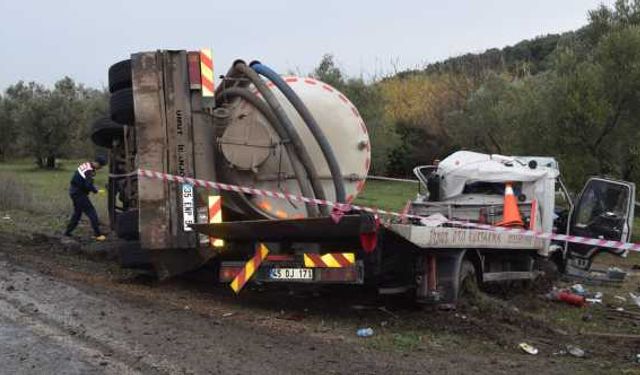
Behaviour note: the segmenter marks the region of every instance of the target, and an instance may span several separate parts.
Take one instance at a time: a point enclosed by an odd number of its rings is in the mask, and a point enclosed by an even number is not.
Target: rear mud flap
[[[430,293],[426,287],[419,287],[418,290],[426,291],[416,296],[418,302],[423,303],[452,304],[456,303],[458,298],[461,265],[466,251],[465,249],[447,249],[446,251],[436,252],[433,255],[437,256],[437,284],[436,293]],[[423,284],[427,282],[427,273],[425,269],[421,279]]]

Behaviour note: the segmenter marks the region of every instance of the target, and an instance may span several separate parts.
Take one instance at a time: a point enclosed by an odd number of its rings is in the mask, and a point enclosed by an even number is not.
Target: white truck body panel
[[[452,248],[487,249],[518,249],[543,251],[546,246],[545,241],[531,236],[527,236],[513,233],[504,233],[492,231],[472,229],[418,226],[405,224],[391,224],[391,230],[418,246],[422,248],[441,248],[448,249]]]

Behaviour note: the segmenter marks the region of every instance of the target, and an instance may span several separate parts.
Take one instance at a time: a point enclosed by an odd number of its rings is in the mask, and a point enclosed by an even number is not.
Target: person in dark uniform
[[[72,231],[76,228],[83,213],[89,218],[94,234],[95,241],[103,241],[107,238],[100,232],[98,217],[95,208],[88,197],[89,193],[97,193],[100,191],[93,185],[93,179],[97,171],[105,165],[107,161],[104,157],[99,156],[92,162],[87,162],[80,164],[74,173],[70,182],[69,194],[73,204],[73,211],[69,223],[65,232],[65,236],[71,236]]]

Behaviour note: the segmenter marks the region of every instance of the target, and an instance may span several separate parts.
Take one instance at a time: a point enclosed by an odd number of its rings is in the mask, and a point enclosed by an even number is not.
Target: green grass
[[[395,211],[401,211],[408,201],[415,199],[418,189],[418,183],[371,180],[367,180],[364,189],[357,198],[354,203],[360,205]]]
[[[28,207],[23,207],[19,209],[0,211],[3,216],[8,215],[13,218],[13,224],[22,226],[26,231],[30,228],[48,231],[61,231],[65,226],[72,209],[71,201],[68,196],[69,181],[75,168],[84,160],[60,160],[58,169],[52,170],[39,169],[30,159],[25,159],[0,163],[0,176],[11,176],[17,180],[26,194],[30,195]],[[414,199],[418,190],[418,183],[368,180],[363,191],[356,200],[356,204],[389,210],[398,211],[402,210],[408,200]],[[107,208],[106,195],[92,195],[91,198],[103,223],[107,222]],[[103,170],[98,172],[95,183],[99,187],[104,187],[107,180],[107,172]],[[0,223],[3,227],[9,223]]]
[[[15,178],[20,186],[16,187],[24,190],[30,197],[28,206],[13,210],[0,211],[3,217],[8,216],[13,220],[1,220],[0,226],[5,229],[12,229],[20,231],[27,231],[31,229],[35,231],[56,232],[62,231],[72,211],[72,204],[68,194],[69,182],[75,169],[84,160],[61,160],[58,169],[52,170],[39,169],[31,160],[19,160],[0,163],[0,179],[4,176],[11,176]],[[106,195],[92,195],[91,197],[102,223],[107,222]],[[107,180],[107,174],[106,169],[98,172],[95,183],[98,188],[104,187]],[[81,223],[81,227],[87,226]],[[83,223],[87,218],[83,218]]]
[[[77,165],[84,160],[61,160],[59,169],[51,170],[38,169],[31,160],[20,160],[0,163],[0,176],[7,173],[17,176],[27,189],[31,192],[36,203],[35,212],[55,214],[69,211],[68,187],[71,176]],[[355,201],[356,204],[397,211],[401,210],[408,200],[414,199],[418,190],[418,183],[368,180],[363,190]],[[92,195],[92,200],[100,213],[106,212],[106,197]],[[95,183],[99,187],[104,187],[107,181],[107,172],[103,170],[98,172]]]

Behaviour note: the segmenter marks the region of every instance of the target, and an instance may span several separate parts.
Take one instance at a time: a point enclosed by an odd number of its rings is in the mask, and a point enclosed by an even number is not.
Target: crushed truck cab
[[[633,226],[635,193],[635,185],[630,182],[595,177],[588,180],[579,196],[574,202],[562,181],[557,161],[549,157],[524,157],[482,154],[468,151],[460,151],[454,153],[436,165],[415,167],[414,173],[426,189],[411,205],[411,211],[417,215],[426,216],[440,214],[452,219],[496,225],[502,220],[505,183],[512,183],[516,191],[518,210],[522,215],[526,229],[543,233],[553,233],[626,242],[630,240]],[[627,251],[562,241],[545,240],[537,242],[537,254],[544,259],[553,258],[560,268],[576,273],[589,270],[595,256],[603,251],[626,257]]]
[[[110,150],[109,207],[111,227],[126,244],[120,251],[121,264],[128,267],[152,267],[160,279],[205,267],[221,282],[232,282],[237,293],[248,280],[275,283],[355,284],[374,286],[382,294],[412,293],[419,302],[455,303],[465,284],[536,279],[540,262],[552,258],[562,268],[589,269],[594,254],[601,250],[514,233],[452,225],[450,221],[503,225],[505,216],[515,215],[515,223],[537,231],[585,234],[624,241],[630,237],[635,187],[631,183],[601,179],[590,180],[574,206],[569,199],[565,213],[555,206],[558,194],[569,197],[559,178],[559,167],[553,158],[533,157],[526,158],[456,152],[436,165],[415,168],[423,190],[409,208],[408,219],[386,222],[374,213],[350,210],[351,203],[363,188],[372,158],[367,128],[354,105],[338,90],[320,81],[303,77],[281,77],[263,63],[236,61],[215,88],[210,51],[158,51],[135,53],[129,58],[109,68],[110,118],[97,121],[92,134],[93,142]],[[505,215],[505,192],[513,203]]]

